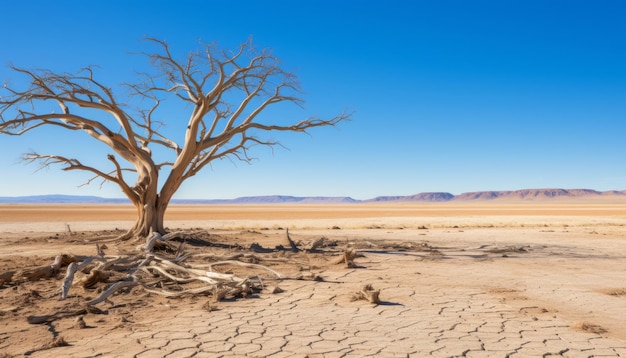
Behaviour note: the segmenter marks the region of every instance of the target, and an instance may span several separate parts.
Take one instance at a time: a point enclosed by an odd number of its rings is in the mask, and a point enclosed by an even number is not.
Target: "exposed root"
[[[74,262],[68,266],[65,278],[62,285],[61,290],[61,300],[65,299],[67,296],[71,287],[75,273],[77,270],[78,265]]]
[[[74,328],[78,329],[82,329],[89,328],[84,320],[83,316],[78,316],[76,320],[75,321]]]
[[[13,281],[13,276],[15,275],[16,271],[8,271],[0,273],[0,287],[2,287],[5,283],[9,283]]]
[[[380,304],[381,302],[379,297],[380,293],[380,290],[375,290],[371,284],[367,284],[359,291],[354,294],[352,298],[354,301],[359,300],[365,300],[373,304]]]
[[[59,312],[49,315],[35,316],[31,316],[27,317],[28,323],[33,324],[43,324],[55,321],[64,318],[77,316],[84,315],[88,313],[97,314],[105,314],[105,312],[95,307],[90,307],[88,306],[82,309],[70,311],[63,311]]]
[[[73,262],[79,262],[78,258],[72,255],[63,254],[57,256],[52,264],[19,270],[11,275],[4,274],[0,276],[3,276],[2,282],[4,283],[5,277],[13,282],[22,280],[31,281],[37,281],[37,280],[50,278],[54,276],[59,272],[60,268],[68,265]]]
[[[286,231],[286,237],[290,246],[292,252],[296,253],[300,251],[296,244],[291,238],[289,234],[289,230],[287,228]]]
[[[111,277],[111,273],[106,271],[102,271],[97,269],[92,269],[88,276],[83,279],[80,283],[83,288],[87,289],[94,288],[95,285],[102,282],[106,282]]]
[[[227,273],[213,272],[216,266],[239,266],[268,273],[272,279],[282,279],[281,274],[260,263],[264,261],[289,262],[287,258],[264,258],[249,254],[237,254],[226,257],[203,255],[195,256],[210,260],[207,264],[186,265],[182,263],[192,255],[183,254],[181,244],[172,257],[158,256],[153,251],[160,245],[175,237],[179,237],[180,233],[162,236],[157,233],[151,235],[139,249],[143,253],[118,256],[106,256],[101,246],[96,244],[96,256],[78,257],[67,255],[58,255],[53,264],[17,271],[4,272],[0,277],[1,282],[12,282],[17,278],[23,280],[36,280],[50,277],[58,273],[62,266],[68,266],[65,277],[60,288],[62,299],[66,299],[72,286],[77,283],[84,289],[94,289],[100,287],[101,295],[86,302],[87,308],[108,300],[113,295],[122,290],[140,286],[148,292],[174,298],[199,295],[213,295],[215,301],[245,297],[261,291],[264,287],[260,277],[246,278]],[[79,315],[89,312],[88,308],[77,311],[64,311],[49,315],[29,317],[28,321],[33,324],[46,323],[57,319]],[[76,273],[81,271],[88,274],[79,280],[75,280]],[[102,288],[102,284],[109,285]]]
[[[283,292],[274,281],[292,279],[303,280],[324,281],[324,279],[307,269],[295,275],[283,275],[269,266],[279,264],[297,265],[302,268],[310,267],[310,262],[301,260],[302,254],[291,254],[289,249],[283,249],[280,258],[262,254],[237,252],[223,255],[207,253],[193,255],[183,252],[189,233],[176,232],[171,234],[163,235],[153,233],[132,253],[117,255],[107,255],[104,251],[107,245],[97,244],[94,256],[58,255],[52,264],[26,269],[9,271],[0,273],[0,284],[38,280],[52,277],[60,273],[61,268],[67,266],[60,287],[60,299],[67,299],[73,286],[99,293],[97,297],[86,300],[84,308],[79,310],[63,310],[53,314],[27,317],[30,324],[48,323],[59,319],[86,314],[98,310],[94,306],[108,301],[117,294],[139,288],[146,292],[172,298],[178,298],[203,295],[211,297],[210,301],[216,303],[222,300],[229,300],[252,296],[266,289],[264,281],[271,282],[269,292],[273,294]],[[353,248],[345,252],[337,262],[353,267],[357,253]],[[305,251],[318,250],[326,244],[326,238],[321,238],[311,243]],[[287,232],[287,238],[292,251],[300,251]],[[176,238],[183,238],[182,242],[177,239],[176,247],[171,246]],[[241,272],[248,272],[248,275],[240,276]],[[195,259],[193,263],[188,263],[189,259]],[[375,302],[375,298],[370,298],[370,302]],[[79,319],[77,325],[82,325]]]
[[[33,354],[34,353],[54,348],[59,347],[69,346],[70,345],[63,337],[59,336],[57,336],[50,342],[38,348],[33,349],[24,353],[25,356],[29,356]]]
[[[277,286],[274,286],[268,289],[269,293],[274,294],[278,294],[284,292],[284,290]]]
[[[348,268],[354,268],[357,266],[354,262],[357,256],[357,254],[356,250],[352,249],[347,249],[349,250],[344,251],[343,255],[334,261],[333,260],[333,264],[344,264]]]

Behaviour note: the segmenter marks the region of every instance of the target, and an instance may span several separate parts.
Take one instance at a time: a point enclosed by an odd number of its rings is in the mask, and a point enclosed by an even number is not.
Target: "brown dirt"
[[[209,296],[170,299],[143,291],[141,287],[124,290],[98,306],[103,315],[94,311],[76,316],[69,316],[44,324],[28,324],[27,317],[80,311],[85,301],[96,296],[106,284],[87,290],[74,285],[67,300],[58,301],[63,270],[50,279],[31,282],[7,282],[0,287],[0,352],[8,356],[164,355],[184,352],[207,356],[269,356],[270,352],[293,355],[331,356],[333,352],[349,356],[409,354],[443,356],[460,355],[467,350],[502,356],[512,352],[534,356],[567,350],[571,354],[618,356],[625,353],[626,341],[624,292],[626,252],[626,205],[538,207],[509,205],[505,206],[341,206],[190,206],[172,207],[169,225],[194,233],[186,238],[189,252],[221,254],[247,251],[253,242],[267,248],[286,244],[285,229],[289,227],[291,237],[303,247],[324,236],[327,240],[321,254],[276,252],[262,255],[294,258],[298,263],[274,263],[270,268],[285,274],[309,273],[320,281],[268,281],[265,289],[256,298],[214,303]],[[57,254],[94,255],[97,249],[91,239],[112,237],[131,225],[132,210],[119,206],[4,206],[0,207],[0,274],[52,263]],[[353,294],[369,283],[379,291],[382,304],[372,308],[376,314],[372,321],[365,320],[367,301],[352,301]],[[360,252],[352,268],[331,264],[347,246]],[[136,243],[108,243],[104,253],[112,255],[133,252]],[[372,328],[379,338],[369,343],[346,344],[365,334]],[[238,266],[219,269],[243,275],[250,273]],[[188,339],[190,347],[177,348],[178,337]],[[422,327],[407,330],[409,340],[401,337],[403,327]],[[483,349],[470,341],[474,337],[483,343]],[[255,327],[271,326],[275,329],[257,331]],[[217,334],[222,343],[211,345]],[[243,339],[254,332],[259,338]],[[273,317],[281,317],[280,324],[273,323]],[[329,326],[338,338],[330,338]],[[273,347],[276,338],[284,342]],[[305,316],[306,326],[299,326]],[[275,330],[289,331],[281,335]]]

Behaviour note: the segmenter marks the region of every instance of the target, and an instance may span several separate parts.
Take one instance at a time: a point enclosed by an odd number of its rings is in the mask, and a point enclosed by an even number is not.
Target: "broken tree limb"
[[[42,324],[52,322],[59,319],[76,316],[83,315],[88,313],[97,314],[106,314],[105,312],[95,307],[87,307],[82,309],[71,311],[63,311],[59,312],[49,315],[35,316],[31,316],[27,317],[27,322],[31,324]]]
[[[73,283],[75,272],[87,266],[93,261],[94,257],[87,257],[79,265],[75,262],[70,263],[67,268],[66,275],[63,281],[61,288],[61,296],[60,300],[66,299],[70,289]],[[94,270],[92,271],[98,271]]]
[[[96,269],[92,269],[87,277],[80,282],[81,286],[86,289],[93,288],[97,283],[102,282],[106,282],[111,275],[109,272]]]
[[[85,304],[90,305],[95,305],[106,300],[110,295],[114,293],[123,288],[135,286],[139,284],[133,280],[134,281],[119,281],[113,284],[106,290],[97,298],[89,301]]]
[[[266,248],[257,243],[252,243],[249,248],[250,250],[255,252],[256,253],[270,253],[275,252],[278,250],[270,248]]]
[[[212,263],[208,265],[209,269],[211,269],[213,265],[214,266],[229,264],[241,266],[251,268],[255,268],[264,270],[269,272],[273,274],[278,278],[280,278],[283,276],[281,274],[273,270],[266,266],[257,264],[247,263],[239,261],[227,260],[229,261],[220,261]]]
[[[210,278],[205,276],[201,276],[179,277],[174,275],[168,272],[163,268],[156,265],[152,265],[143,268],[143,270],[151,271],[155,271],[159,273],[163,277],[168,278],[168,279],[177,283],[188,283],[194,281],[201,281],[205,282],[209,284],[214,284],[218,282]]]
[[[63,283],[61,289],[61,298],[59,299],[63,300],[66,299],[70,289],[73,282],[74,276],[78,268],[78,265],[74,262],[69,265],[68,265],[65,278],[64,277]]]
[[[181,231],[171,232],[166,234],[162,236],[162,240],[164,241],[168,241],[177,238],[182,238],[196,235],[205,233],[206,232],[201,230],[199,231],[195,231],[191,232]]]
[[[300,251],[296,244],[295,243],[290,237],[289,233],[289,229],[287,227],[286,232],[286,237],[291,248],[291,251],[295,253],[299,252]]]
[[[73,262],[77,262],[80,260],[78,258],[72,255],[65,254],[61,254],[56,256],[53,264],[49,265],[45,265],[32,268],[28,268],[20,270],[15,273],[15,277],[18,279],[21,278],[25,279],[29,281],[36,281],[40,279],[46,279],[51,277],[55,275],[59,272],[60,268],[68,265]]]

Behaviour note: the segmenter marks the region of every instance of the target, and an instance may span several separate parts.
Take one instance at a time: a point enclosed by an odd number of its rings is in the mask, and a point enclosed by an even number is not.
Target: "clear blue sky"
[[[143,48],[142,37],[147,35],[167,40],[175,52],[183,54],[197,47],[196,39],[217,43],[223,48],[232,48],[252,35],[257,47],[270,47],[288,69],[298,73],[306,102],[304,111],[286,111],[297,120],[311,114],[328,117],[348,108],[355,111],[353,120],[336,128],[320,128],[306,135],[277,136],[289,150],[259,148],[254,154],[260,159],[252,164],[219,162],[182,186],[177,198],[231,198],[248,195],[347,196],[364,199],[380,195],[406,195],[432,191],[461,192],[534,188],[587,188],[599,190],[626,189],[626,1],[534,1],[336,1],[62,1],[4,1],[0,15],[0,79],[19,80],[5,66],[10,62],[22,67],[72,71],[89,64],[100,65],[100,78],[112,86],[132,78],[132,72],[146,67],[145,61],[127,53]],[[114,184],[77,188],[88,176],[54,169],[36,172],[37,166],[20,163],[20,155],[32,149],[45,153],[76,150],[91,164],[105,160],[106,151],[92,150],[90,141],[73,133],[39,131],[20,138],[0,136],[0,196],[58,193],[123,197]]]

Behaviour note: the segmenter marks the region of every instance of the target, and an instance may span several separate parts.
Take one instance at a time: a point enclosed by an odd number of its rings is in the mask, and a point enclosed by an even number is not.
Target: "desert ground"
[[[265,289],[245,298],[214,300],[211,295],[171,298],[152,293],[139,286],[118,292],[96,305],[98,310],[79,310],[97,294],[92,288],[72,287],[66,300],[58,300],[65,271],[61,270],[51,278],[34,281],[6,280],[0,285],[0,357],[367,357],[626,357],[626,203],[574,202],[532,203],[296,205],[173,205],[167,216],[167,226],[173,231],[187,232],[185,252],[222,255],[249,251],[253,243],[267,249],[286,244],[286,229],[302,251],[277,250],[253,254],[270,262],[269,267],[284,276],[277,277],[236,267],[226,269],[244,275],[248,273],[263,277]],[[58,254],[95,255],[98,244],[104,255],[119,255],[137,250],[137,243],[110,241],[133,224],[134,208],[122,205],[0,205],[0,274],[51,264]],[[334,263],[349,248],[359,253],[352,266]],[[359,295],[368,284],[379,293],[380,303],[371,303]],[[45,316],[53,318],[31,325],[28,318]],[[315,241],[324,243],[315,250],[307,250]]]

